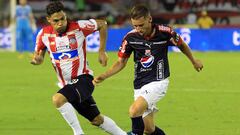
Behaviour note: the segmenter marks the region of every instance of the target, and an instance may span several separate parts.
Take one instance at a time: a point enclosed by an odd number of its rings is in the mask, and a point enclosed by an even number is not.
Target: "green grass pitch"
[[[158,104],[159,110],[155,118],[156,124],[165,130],[168,135],[240,135],[240,64],[240,52],[196,52],[193,54],[204,62],[204,70],[200,73],[196,72],[186,57],[180,53],[169,53],[170,67],[171,71],[170,84],[166,95]],[[33,66],[29,64],[30,59],[26,53],[24,59],[17,59],[17,53],[12,53],[0,52],[0,135],[72,135],[72,131],[65,122],[62,117],[52,104],[51,97],[58,89],[56,85],[57,79],[48,57],[46,57],[43,65],[39,66]],[[128,109],[133,99],[133,89],[132,85],[133,75],[133,63],[131,57],[128,64],[124,70],[106,81],[96,88],[93,94],[102,113],[105,114],[115,120],[117,124],[125,130],[129,132],[131,124],[128,114]],[[117,58],[116,52],[109,52],[109,63],[106,69],[101,67],[97,60],[98,53],[88,53],[88,59],[91,67],[94,71],[94,74],[97,75],[106,70]],[[82,127],[87,135],[105,135],[106,133],[99,129],[93,126],[86,120],[79,116]]]

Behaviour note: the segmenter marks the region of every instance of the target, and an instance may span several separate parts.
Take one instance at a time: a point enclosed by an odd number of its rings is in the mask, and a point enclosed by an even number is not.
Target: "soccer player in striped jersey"
[[[59,111],[66,121],[71,127],[73,129],[74,135],[83,135],[84,133],[76,116],[74,108],[84,117],[90,121],[94,125],[99,127],[105,131],[113,135],[126,135],[126,132],[119,128],[113,120],[106,116],[101,115],[92,95],[93,89],[94,91],[94,86],[92,82],[93,78],[93,71],[89,68],[86,56],[86,36],[98,30],[100,34],[100,38],[99,61],[103,66],[107,66],[107,56],[105,52],[105,47],[107,35],[107,25],[106,21],[102,20],[97,20],[93,19],[87,20],[71,21],[67,20],[67,17],[64,11],[64,7],[62,3],[58,1],[56,1],[49,4],[46,9],[47,13],[47,20],[50,25],[45,27],[41,29],[37,36],[35,51],[34,56],[31,62],[34,65],[40,65],[43,61],[46,50],[50,56],[52,64],[57,74],[59,80],[62,84],[63,88],[58,91],[52,98],[53,103]]]
[[[134,54],[135,69],[134,90],[134,98],[135,100],[130,107],[129,112],[132,122],[132,131],[127,134],[130,135],[143,135],[144,131],[148,135],[165,135],[164,131],[158,127],[154,123],[154,112],[157,111],[156,105],[158,101],[164,97],[166,93],[169,81],[168,78],[170,75],[168,57],[167,58],[168,50],[168,46],[174,45],[180,48],[180,49],[187,57],[193,65],[193,66],[197,71],[201,71],[204,65],[198,60],[194,58],[189,47],[174,30],[170,27],[162,25],[152,23],[152,18],[149,11],[146,6],[142,5],[136,5],[131,11],[131,21],[134,29],[128,33],[124,38],[121,46],[118,53],[118,60],[113,64],[111,68],[104,73],[95,78],[93,82],[97,84],[117,73],[123,69],[127,63],[128,59],[133,52]]]

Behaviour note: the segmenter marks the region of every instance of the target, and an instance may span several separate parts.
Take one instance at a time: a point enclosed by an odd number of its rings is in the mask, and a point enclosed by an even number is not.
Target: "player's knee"
[[[103,117],[100,115],[96,116],[91,122],[91,124],[96,126],[100,126],[104,121]]]
[[[52,101],[56,108],[58,108],[65,104],[67,101],[67,99],[61,94],[58,93],[54,95],[53,94]]]
[[[136,117],[141,116],[141,112],[140,114],[138,107],[133,105],[129,108],[129,113],[130,117]]]
[[[146,135],[150,135],[155,131],[155,127],[153,126],[154,127],[148,126],[145,125],[144,132]]]
[[[130,106],[129,111],[130,118],[131,117],[137,117],[142,116],[145,111],[146,110],[148,105],[147,104],[146,100],[142,97],[138,97],[140,98],[137,98],[136,102],[135,100],[134,103]]]

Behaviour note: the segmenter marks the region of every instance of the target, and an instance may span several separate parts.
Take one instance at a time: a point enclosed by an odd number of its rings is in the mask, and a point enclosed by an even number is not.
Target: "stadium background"
[[[71,19],[107,18],[109,26],[109,35],[107,43],[107,49],[109,56],[109,63],[108,68],[117,58],[116,52],[121,42],[122,38],[131,28],[127,19],[127,12],[134,3],[143,3],[148,5],[153,13],[154,22],[172,25],[179,32],[194,51],[194,55],[203,61],[205,67],[202,73],[197,73],[193,70],[191,65],[183,55],[178,52],[177,48],[169,48],[174,51],[169,54],[171,73],[171,81],[167,95],[158,105],[160,110],[156,117],[156,123],[165,129],[169,135],[240,135],[239,121],[240,117],[239,100],[240,96],[239,91],[240,90],[239,79],[240,74],[239,70],[240,64],[239,60],[240,40],[240,5],[238,0],[147,0],[64,0],[67,12]],[[62,135],[71,134],[71,130],[66,124],[52,105],[51,101],[51,97],[57,90],[56,82],[57,80],[49,60],[46,56],[45,62],[42,66],[34,67],[29,64],[30,58],[18,59],[14,41],[14,25],[10,23],[12,14],[16,1],[12,0],[0,0],[0,92],[0,135],[50,135]],[[111,78],[96,88],[94,95],[102,112],[110,116],[125,130],[130,130],[130,121],[128,117],[128,107],[132,101],[133,64],[131,60],[124,71]],[[209,14],[215,20],[215,25],[210,29],[200,29],[195,25],[189,25],[186,19],[190,10],[194,12],[198,17],[203,9],[207,9]],[[89,36],[87,40],[89,53],[88,57],[90,64],[96,75],[106,70],[97,63],[97,58],[98,41],[98,33]],[[45,7],[50,0],[27,0],[32,7],[39,28],[45,25]],[[79,116],[80,121],[87,135],[104,135],[104,133],[89,124],[86,120]]]

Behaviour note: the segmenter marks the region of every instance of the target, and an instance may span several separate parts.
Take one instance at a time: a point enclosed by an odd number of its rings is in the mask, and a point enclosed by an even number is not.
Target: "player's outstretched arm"
[[[203,65],[201,61],[197,59],[194,58],[191,52],[191,50],[187,44],[183,41],[181,45],[179,46],[178,46],[181,51],[186,55],[191,62],[195,69],[195,70],[199,72],[200,71],[203,69]]]
[[[43,63],[44,58],[46,50],[40,50],[39,52],[35,52],[32,59],[30,63],[34,65],[41,65],[39,64]]]
[[[107,34],[107,22],[104,20],[96,20],[99,32],[100,38],[100,44],[99,51],[99,55],[98,59],[100,64],[105,67],[107,65],[108,57],[105,51],[106,46]]]
[[[100,83],[106,79],[112,76],[120,71],[125,67],[128,60],[128,58],[118,58],[118,61],[115,62],[111,67],[112,68],[110,68],[104,73],[94,78],[93,83],[95,85],[99,84]]]
[[[199,60],[194,58],[192,54],[191,50],[187,44],[183,41],[179,34],[178,34],[174,31],[171,32],[172,38],[170,40],[175,46],[179,46],[178,47],[187,57],[191,62],[193,65],[196,71],[198,71],[198,72],[202,70],[203,66],[202,62]]]

